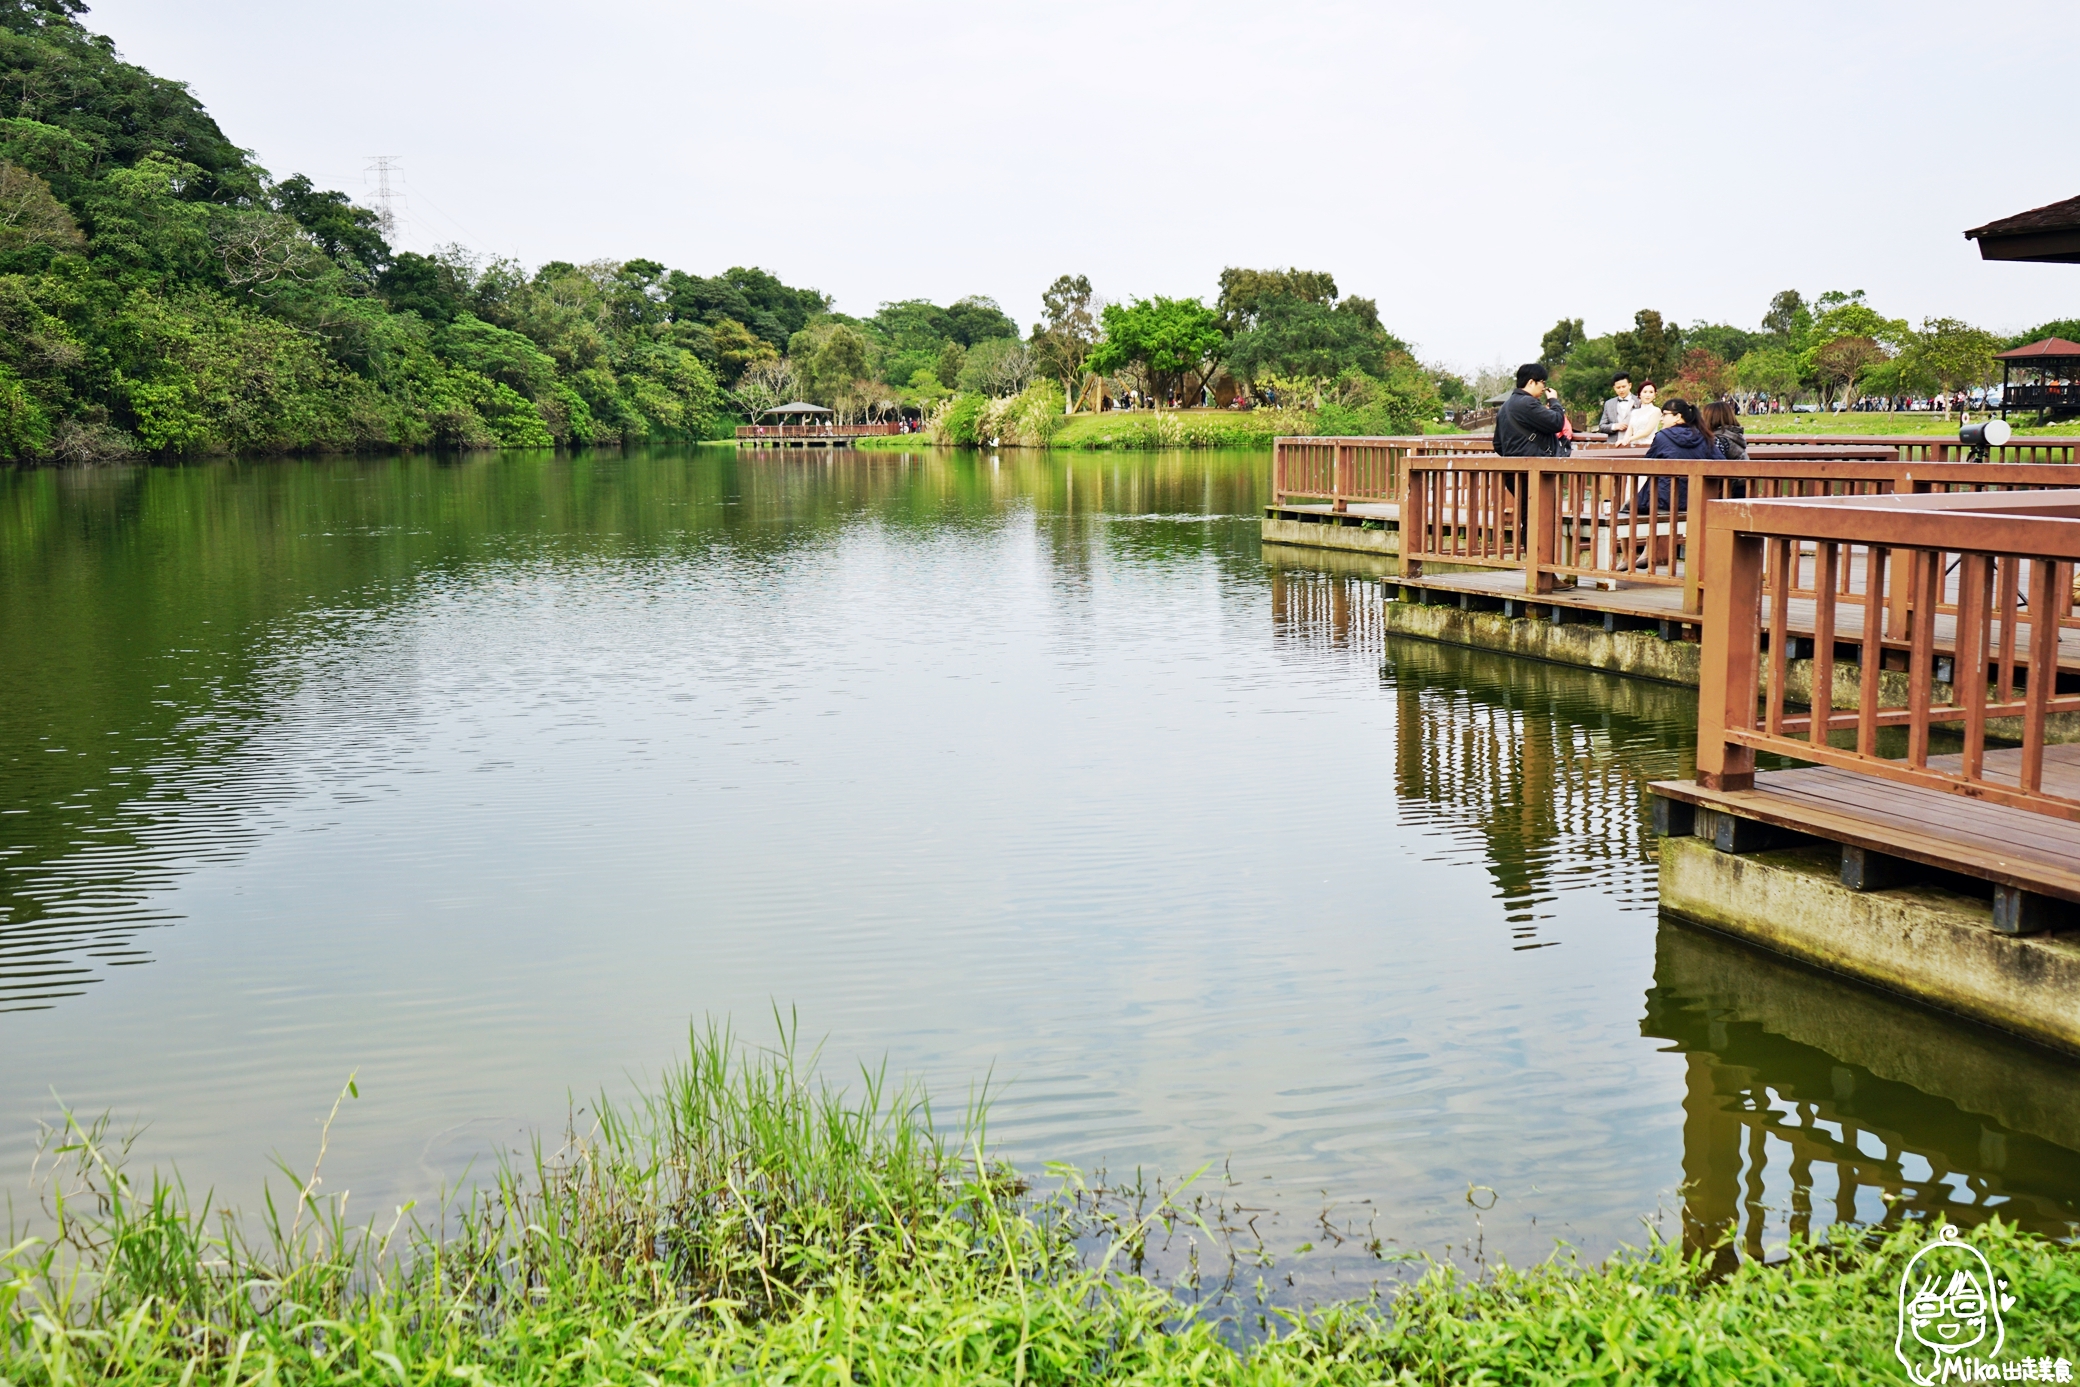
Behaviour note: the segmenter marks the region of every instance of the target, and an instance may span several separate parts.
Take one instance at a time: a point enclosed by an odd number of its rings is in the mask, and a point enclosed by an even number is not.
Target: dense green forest
[[[85,30],[79,0],[0,0],[0,395],[0,458],[79,462],[136,454],[257,453],[402,447],[538,446],[707,437],[730,410],[722,387],[750,362],[778,357],[830,301],[754,268],[701,278],[646,260],[547,263],[533,272],[453,248],[426,257],[387,245],[375,213],[298,175],[276,181],[235,146],[185,87],[118,59],[112,40]]]

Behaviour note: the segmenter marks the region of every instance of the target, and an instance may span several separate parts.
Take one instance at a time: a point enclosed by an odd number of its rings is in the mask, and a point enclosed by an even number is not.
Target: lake
[[[790,1012],[838,1080],[869,1064],[924,1081],[950,1116],[986,1081],[993,1144],[1015,1161],[1201,1177],[1258,1223],[1267,1258],[1309,1295],[1351,1290],[1378,1266],[1360,1245],[1527,1261],[1564,1239],[1595,1255],[1659,1230],[1704,1240],[1731,1226],[1762,1256],[1808,1225],[1992,1212],[2061,1234],[2080,1220],[2080,1088],[2068,1062],[1660,918],[1640,785],[1690,769],[1696,700],[1688,691],[1383,637],[1377,568],[1259,545],[1268,455],[749,453],[706,447],[597,455],[355,459],[0,474],[0,1185],[28,1217],[38,1128],[66,1106],[139,1130],[133,1157],[249,1205],[278,1157],[301,1170],[349,1072],[359,1085],[333,1130],[324,1183],[366,1217],[447,1188],[604,1093],[627,1093],[683,1051],[688,1024],[721,1017],[758,1043]]]

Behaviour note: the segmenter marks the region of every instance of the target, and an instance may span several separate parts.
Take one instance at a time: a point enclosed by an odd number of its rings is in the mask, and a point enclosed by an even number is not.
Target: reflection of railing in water
[[[1681,770],[1693,702],[1683,690],[1637,681],[1617,681],[1557,666],[1419,641],[1395,641],[1387,652],[1397,705],[1395,786],[1404,815],[1422,816],[1427,806],[1439,823],[1479,833],[1488,867],[1522,941],[1530,941],[1535,910],[1559,891],[1581,887],[1610,893],[1627,909],[1648,909],[1656,893],[1639,806],[1642,783]]]
[[[1727,1254],[1761,1258],[1790,1236],[1812,1236],[1836,1221],[1886,1225],[1937,1215],[1969,1225],[1995,1214],[2039,1232],[2068,1237],[2080,1217],[2080,1076],[2054,1055],[1674,922],[1663,922],[1642,1032],[1672,1042],[1686,1054],[1684,1232],[1686,1248],[1703,1251],[1731,1239]]]
[[[1383,592],[1377,580],[1340,574],[1274,567],[1269,574],[1273,634],[1282,640],[1320,647],[1378,649],[1383,640]]]

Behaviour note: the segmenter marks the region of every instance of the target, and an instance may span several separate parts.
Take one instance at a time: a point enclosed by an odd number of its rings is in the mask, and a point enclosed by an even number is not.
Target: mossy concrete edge
[[[1358,525],[1335,522],[1313,522],[1271,517],[1262,520],[1261,540],[1265,542],[1320,549],[1360,552],[1379,555],[1398,555],[1400,551],[1399,529],[1387,528],[1365,529]]]
[[[1837,848],[1812,846],[1749,854],[1722,853],[1704,839],[1671,836],[1660,840],[1660,906],[1672,915],[1757,943],[1769,949],[2080,1056],[2080,939],[2070,935],[2009,936],[1993,930],[1991,904],[1928,886],[1858,893],[1839,884]]]
[[[1386,632],[1551,662],[1589,668],[1693,688],[1699,684],[1702,647],[1696,643],[1667,640],[1652,631],[1604,631],[1600,625],[1587,623],[1557,626],[1526,616],[1508,617],[1496,612],[1468,611],[1449,605],[1390,602],[1383,605]]]

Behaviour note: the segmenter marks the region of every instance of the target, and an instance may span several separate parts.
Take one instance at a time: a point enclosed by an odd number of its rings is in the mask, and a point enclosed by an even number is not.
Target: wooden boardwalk
[[[1742,819],[2069,902],[2080,903],[2080,823],[2006,805],[1983,803],[1937,789],[1900,784],[1833,765],[1756,772],[1752,790],[1710,791],[1690,782],[1659,782],[1648,786],[1652,794]],[[2080,801],[2080,744],[2045,748],[2042,783],[2048,793]],[[1997,783],[2018,785],[2023,753],[2018,748],[1986,752],[1984,776]],[[1929,757],[1929,768],[1954,773],[1962,769],[1962,755]]]
[[[1684,593],[1682,587],[1609,580],[1606,587],[1557,588],[1546,593],[1527,593],[1521,571],[1493,569],[1396,578],[1387,580],[1406,589],[1454,601],[1461,597],[1504,606],[1508,615],[1549,614],[1554,608],[1599,620],[1606,615],[1664,626],[1673,638],[1683,627],[1693,632],[1703,624],[1701,614],[1683,612]],[[1810,639],[1816,631],[1817,601],[1809,597],[1791,597],[1787,603],[1786,630],[1793,636]],[[1861,645],[1865,613],[1860,605],[1842,604],[1833,615],[1836,642]],[[2080,628],[2063,628],[2058,641],[2058,665],[2061,671],[2080,672]],[[1953,612],[1938,612],[1933,629],[1935,651],[1948,657],[1956,652],[1957,618]],[[2017,620],[2018,645],[2027,645],[2030,622]],[[1886,649],[1905,653],[1910,646],[1904,639],[1885,639]],[[1770,613],[1762,614],[1765,630],[1770,624]],[[1992,627],[1998,640],[2000,622]]]

